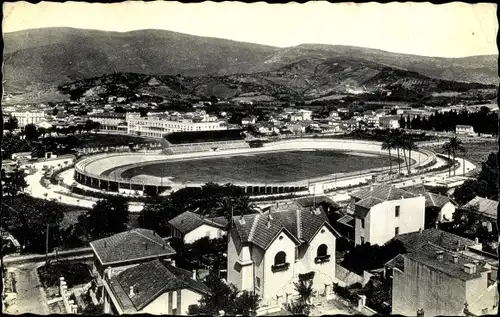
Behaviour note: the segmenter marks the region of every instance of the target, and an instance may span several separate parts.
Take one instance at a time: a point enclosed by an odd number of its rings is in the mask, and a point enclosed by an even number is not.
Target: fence
[[[78,312],[78,307],[75,303],[73,299],[70,299],[70,298],[72,294],[67,288],[66,282],[64,281],[64,277],[60,277],[60,286],[59,284],[60,296],[61,296],[67,313],[70,314],[77,314]]]

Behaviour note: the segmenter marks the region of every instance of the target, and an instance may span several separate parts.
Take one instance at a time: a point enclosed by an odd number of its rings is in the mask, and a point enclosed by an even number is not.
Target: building
[[[379,125],[381,128],[390,129],[397,129],[400,127],[399,122],[399,117],[395,116],[386,116],[384,117],[380,117],[379,120]]]
[[[467,203],[462,207],[466,209],[478,207],[477,211],[485,217],[490,219],[496,221],[497,217],[498,203],[498,201],[493,200],[485,198],[478,196],[477,196]]]
[[[223,217],[207,217],[188,211],[183,213],[172,219],[168,222],[170,227],[172,237],[182,239],[186,243],[192,243],[202,238],[207,237],[210,239],[220,238],[225,235],[226,231],[225,231],[228,221]]]
[[[189,306],[198,304],[204,294],[210,294],[209,288],[197,279],[196,272],[192,272],[176,267],[175,263],[157,259],[138,265],[117,273],[110,269],[106,273],[104,280],[104,286],[106,290],[106,296],[104,302],[104,314],[133,314],[140,313],[158,315],[188,315]]]
[[[496,314],[498,302],[497,286],[488,279],[491,270],[478,262],[455,252],[451,252],[431,243],[428,243],[416,251],[402,255],[403,259],[403,266],[393,268],[392,291],[392,314],[407,315],[413,315],[422,308],[427,316],[450,315],[463,315],[467,312],[475,315]]]
[[[216,120],[218,119],[207,115],[203,116],[194,116],[190,118],[186,118],[177,116],[159,115],[154,115],[145,117],[141,117],[138,113],[126,113],[127,129],[127,134],[160,138],[166,134],[172,132],[206,131],[227,130],[227,126],[225,122]]]
[[[97,275],[98,281],[103,277],[105,269],[111,268],[115,270],[122,270],[153,259],[167,259],[176,253],[165,241],[152,230],[142,229],[133,229],[105,238],[93,241],[90,244],[94,254],[94,271]]]
[[[329,223],[325,213],[319,209],[304,210],[295,204],[276,208],[283,211],[266,212],[235,217],[232,221],[228,236],[228,282],[233,284],[240,290],[247,290],[257,293],[261,299],[261,305],[279,305],[290,302],[295,296],[294,283],[301,279],[313,279],[313,286],[319,296],[328,296],[332,291],[332,286],[335,281],[335,242],[338,235]]]
[[[120,124],[126,123],[126,114],[124,113],[104,112],[99,113],[94,113],[88,114],[87,118],[92,121],[100,123],[100,129],[108,131],[117,131]]]
[[[457,125],[456,128],[455,132],[458,134],[463,135],[474,135],[474,129],[472,126],[468,125]]]
[[[22,128],[29,124],[36,124],[41,121],[45,119],[45,115],[44,111],[33,111],[27,110],[29,111],[15,111],[11,113],[11,116],[16,118],[18,121],[18,128]]]
[[[448,197],[443,195],[430,192],[426,190],[424,186],[418,184],[417,186],[405,188],[408,191],[416,194],[420,194],[424,195],[425,199],[425,205],[426,211],[438,211],[438,215],[437,222],[447,222],[452,221],[454,212],[455,212],[457,204]]]
[[[243,118],[242,117],[241,124],[244,126],[252,125],[256,123],[257,121],[257,117],[253,115],[250,115],[250,116]]]
[[[355,245],[366,243],[382,245],[397,235],[405,233],[418,231],[424,228],[425,208],[425,197],[420,195],[414,194],[399,188],[386,184],[372,186],[368,189],[362,190],[351,194],[350,211],[354,213],[355,221]]]

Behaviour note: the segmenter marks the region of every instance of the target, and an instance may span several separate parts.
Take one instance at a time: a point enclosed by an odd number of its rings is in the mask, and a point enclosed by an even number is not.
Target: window
[[[399,217],[400,213],[400,206],[396,206],[395,209],[395,217]]]
[[[399,227],[395,227],[395,235],[398,235],[399,233]]]
[[[261,279],[258,277],[256,277],[256,285],[259,289],[261,284]]]
[[[326,254],[328,253],[328,249],[327,245],[323,244],[322,244],[318,247],[317,251],[317,255],[315,259],[315,264],[329,262],[330,255]]]
[[[274,264],[271,268],[272,272],[276,272],[283,271],[287,270],[289,267],[289,263],[286,262],[286,253],[282,251],[279,251],[275,256],[274,260]]]
[[[365,220],[364,219],[360,219],[361,224],[361,228],[363,228],[364,230],[365,226]]]
[[[365,241],[364,237],[360,237],[360,243],[362,246],[365,242]]]

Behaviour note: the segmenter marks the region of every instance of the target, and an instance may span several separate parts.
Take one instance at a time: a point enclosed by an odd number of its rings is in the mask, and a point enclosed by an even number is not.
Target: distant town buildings
[[[95,113],[91,113],[87,115],[87,119],[100,124],[100,129],[106,131],[115,131],[119,130],[119,125],[126,125],[126,113],[104,112],[97,112]]]
[[[29,124],[36,124],[41,121],[45,119],[45,113],[42,111],[33,110],[29,110],[27,111],[13,111],[11,114],[12,117],[15,117],[18,121],[18,128],[22,128]]]
[[[387,117],[383,117],[379,118],[379,125],[381,128],[390,129],[397,129],[400,127],[399,122],[399,120],[400,118],[396,116],[385,116]]]
[[[460,135],[474,135],[474,129],[472,126],[468,125],[457,125],[456,128],[455,132]]]

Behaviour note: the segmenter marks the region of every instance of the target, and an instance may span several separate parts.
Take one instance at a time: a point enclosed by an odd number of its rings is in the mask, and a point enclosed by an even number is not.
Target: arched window
[[[284,265],[286,262],[286,253],[283,251],[279,251],[275,256],[274,261],[274,265]]]
[[[327,255],[328,249],[327,245],[323,244],[322,244],[318,247],[317,252],[317,257],[325,257]]]

